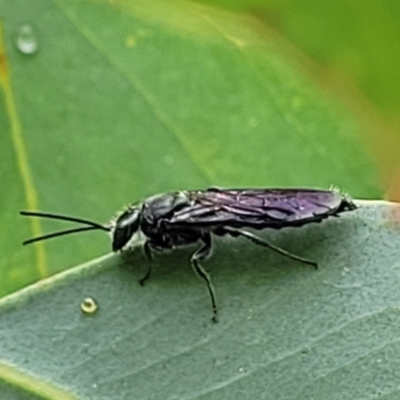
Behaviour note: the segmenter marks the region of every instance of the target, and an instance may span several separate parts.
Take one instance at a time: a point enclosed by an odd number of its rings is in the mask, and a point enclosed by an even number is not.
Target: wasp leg
[[[143,286],[148,279],[150,278],[152,270],[153,256],[151,249],[151,246],[149,241],[145,241],[143,249],[144,249],[144,252],[148,260],[148,268],[145,275],[139,280],[139,283]]]
[[[212,248],[211,235],[208,233],[203,235],[201,239],[204,244],[192,255],[191,259],[191,263],[193,268],[197,275],[205,281],[210,295],[213,314],[212,321],[216,322],[218,321],[217,314],[217,308],[216,304],[215,293],[209,276],[205,270],[202,267],[199,262],[207,258],[210,253]]]
[[[308,264],[313,265],[318,270],[318,263],[312,260],[301,257],[286,251],[283,249],[274,245],[263,239],[245,230],[235,229],[224,227],[223,231],[235,237],[242,236],[250,240],[254,243],[262,246],[267,247],[285,256],[298,261]]]

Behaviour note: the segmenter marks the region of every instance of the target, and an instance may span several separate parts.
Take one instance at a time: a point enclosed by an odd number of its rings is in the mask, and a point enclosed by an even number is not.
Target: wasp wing
[[[332,215],[336,215],[343,211],[355,209],[356,207],[351,200],[337,191],[301,189],[220,189],[213,188],[203,191],[194,191],[188,192],[191,200],[191,204],[176,211],[173,216],[166,221],[168,225],[176,227],[216,227],[220,226],[243,227],[249,227],[260,229],[268,227],[278,229],[288,226],[300,226],[310,222],[317,222]]]

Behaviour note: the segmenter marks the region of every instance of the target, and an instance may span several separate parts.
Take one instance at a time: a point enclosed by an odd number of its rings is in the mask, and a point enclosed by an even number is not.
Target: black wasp
[[[143,284],[150,276],[152,264],[152,250],[170,249],[199,242],[200,246],[191,257],[191,263],[194,270],[206,283],[211,300],[214,321],[217,321],[217,309],[214,290],[209,276],[199,263],[210,254],[212,247],[212,234],[218,236],[229,235],[235,237],[241,236],[259,245],[271,248],[283,255],[301,262],[317,266],[316,262],[292,254],[257,236],[244,228],[249,228],[258,230],[266,228],[279,229],[287,227],[298,227],[313,222],[318,222],[330,216],[336,216],[342,212],[357,209],[351,199],[335,190],[291,189],[228,189],[210,188],[206,190],[181,191],[162,194],[147,198],[144,202],[130,206],[115,219],[108,224],[102,225],[83,219],[33,211],[21,212],[21,215],[70,221],[86,225],[81,227],[53,233],[27,240],[24,244],[82,231],[95,230],[102,230],[110,232],[112,240],[112,250],[116,252],[126,248],[135,233],[140,232],[145,236],[144,251],[150,262],[146,275],[139,281]]]

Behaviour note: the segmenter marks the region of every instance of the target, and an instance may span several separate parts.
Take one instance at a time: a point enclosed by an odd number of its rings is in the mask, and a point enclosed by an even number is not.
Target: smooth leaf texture
[[[211,274],[220,307],[220,323],[214,324],[210,321],[211,309],[205,285],[190,269],[188,260],[193,248],[156,256],[153,278],[142,288],[137,281],[148,265],[141,251],[133,251],[130,257],[108,256],[45,280],[3,299],[0,304],[0,389],[6,386],[19,393],[18,399],[31,398],[32,387],[46,398],[113,399],[228,399],[316,399],[397,398],[400,389],[398,362],[400,355],[398,333],[400,321],[400,252],[399,205],[363,202],[358,210],[305,227],[263,232],[270,240],[292,252],[319,261],[319,271],[242,240],[216,240],[216,252],[205,265]],[[89,296],[96,300],[99,310],[91,316],[81,312],[80,301]]]
[[[254,19],[180,1],[139,1],[25,0],[0,0],[1,55],[0,74],[1,175],[2,193],[0,200],[1,225],[0,294],[4,295],[34,281],[102,254],[109,248],[108,238],[99,234],[77,235],[24,248],[20,244],[24,239],[46,232],[65,228],[64,224],[18,218],[18,210],[34,209],[84,217],[103,223],[123,207],[144,197],[169,190],[205,188],[210,185],[235,187],[306,186],[326,188],[333,184],[348,191],[355,197],[377,197],[381,193],[376,176],[376,168],[360,142],[361,124],[291,64],[287,47],[276,38],[267,34]]]

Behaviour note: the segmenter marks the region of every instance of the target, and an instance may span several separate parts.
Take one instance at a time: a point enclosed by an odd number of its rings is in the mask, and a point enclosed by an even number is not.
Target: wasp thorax
[[[115,251],[121,250],[130,240],[132,237],[139,229],[141,212],[138,207],[130,207],[119,216],[116,221],[112,233],[112,250]]]

